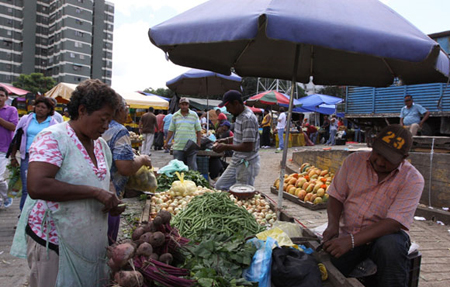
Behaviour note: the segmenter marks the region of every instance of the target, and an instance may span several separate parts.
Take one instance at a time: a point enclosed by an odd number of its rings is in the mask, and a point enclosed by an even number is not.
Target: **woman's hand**
[[[99,201],[104,204],[103,212],[108,212],[113,209],[117,207],[120,203],[120,201],[117,197],[115,193],[102,189],[98,188],[96,191],[95,198]]]
[[[140,155],[139,157],[143,158],[142,159],[142,161],[143,165],[148,166],[150,169],[152,166],[152,164],[150,156],[146,155]]]
[[[124,212],[126,208],[125,204],[120,203],[117,207],[112,208],[109,212],[110,212],[111,216],[117,216]]]
[[[11,161],[11,165],[14,167],[16,167],[20,166],[20,165],[15,157],[12,157]]]

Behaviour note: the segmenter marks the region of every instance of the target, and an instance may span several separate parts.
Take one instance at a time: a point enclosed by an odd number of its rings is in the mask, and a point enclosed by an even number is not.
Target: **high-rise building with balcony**
[[[0,0],[0,82],[11,83],[21,74],[42,73],[46,76],[51,76],[58,82],[78,83],[89,78],[99,79],[111,86],[114,15],[114,4],[104,0]]]

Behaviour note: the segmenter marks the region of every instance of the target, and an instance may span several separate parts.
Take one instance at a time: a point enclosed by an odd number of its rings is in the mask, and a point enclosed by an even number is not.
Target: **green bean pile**
[[[200,240],[203,238],[209,237],[215,234],[225,234],[230,236],[239,233],[245,236],[252,236],[264,230],[264,227],[258,224],[253,215],[248,212],[245,208],[237,206],[229,197],[228,193],[224,192],[216,192],[214,193],[207,193],[193,198],[184,210],[177,214],[171,221],[171,225],[177,227],[181,235],[192,240]]]

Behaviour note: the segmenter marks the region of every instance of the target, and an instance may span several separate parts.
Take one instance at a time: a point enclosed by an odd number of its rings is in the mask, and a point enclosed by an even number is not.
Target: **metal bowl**
[[[255,195],[256,191],[254,187],[250,185],[242,184],[233,184],[235,185],[231,186],[229,192],[233,195],[239,199],[246,199],[251,198]]]

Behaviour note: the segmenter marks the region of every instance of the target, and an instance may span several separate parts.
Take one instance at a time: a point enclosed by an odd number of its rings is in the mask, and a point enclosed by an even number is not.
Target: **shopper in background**
[[[263,130],[262,133],[261,144],[263,149],[266,148],[270,148],[271,128],[272,120],[269,109],[265,109],[264,112],[264,117],[262,121],[260,126]]]
[[[190,170],[197,170],[197,150],[183,151],[188,141],[191,140],[195,142],[199,146],[201,146],[201,138],[202,136],[200,122],[197,113],[189,109],[189,99],[185,98],[180,98],[179,105],[180,109],[173,115],[167,137],[169,139],[174,135],[173,155],[175,159],[182,161],[187,165],[188,165]],[[168,144],[166,141],[164,148],[168,149]]]
[[[123,125],[126,121],[128,114],[128,108],[126,103],[122,97],[118,95],[119,108],[116,111],[113,118],[110,123],[108,129],[103,133],[102,138],[107,142],[112,154],[112,165],[110,171],[111,181],[113,184],[116,193],[119,199],[123,198],[125,190],[125,185],[127,184],[129,176],[133,175],[144,165],[151,167],[151,158],[147,155],[142,155],[135,158],[133,152],[129,133],[126,127]],[[120,215],[112,216],[114,215],[109,214],[108,219],[108,240],[110,245],[116,242],[120,224]]]
[[[260,170],[259,142],[260,138],[258,127],[259,127],[258,120],[252,111],[244,105],[241,93],[235,90],[231,90],[225,93],[219,107],[225,106],[228,112],[232,114],[236,119],[235,124],[234,136],[225,138],[218,139],[213,148],[214,151],[220,153],[222,152],[233,151],[231,162],[216,183],[215,188],[221,190],[228,191],[230,187],[236,183],[254,185],[254,181]]]
[[[286,126],[286,115],[285,110],[282,106],[279,111],[276,129],[278,134],[279,146],[276,151],[277,153],[282,151],[284,148],[284,134]]]
[[[8,97],[8,93],[4,87],[0,87],[0,207],[3,205],[6,209],[12,205],[13,199],[7,196],[8,186],[5,176],[6,167],[9,161],[6,157],[7,152],[14,134],[14,131],[18,122],[18,112],[16,108],[6,104]]]
[[[43,130],[43,129],[59,123],[52,116],[54,113],[54,106],[52,100],[49,98],[43,96],[36,99],[34,110],[31,114],[25,115],[21,118],[16,128],[16,133],[19,128],[22,128],[23,132],[20,148],[20,154],[21,160],[20,165],[20,171],[22,186],[22,194],[20,204],[20,210],[22,210],[28,194],[27,187],[27,178],[29,158],[29,149],[36,135]],[[19,166],[16,158],[17,148],[13,147],[11,154],[11,164],[14,166]]]
[[[142,147],[141,154],[150,155],[151,155],[151,148],[153,144],[155,132],[157,128],[157,122],[156,117],[153,112],[154,112],[154,108],[153,107],[149,107],[148,112],[143,115],[140,119],[139,124],[139,132],[143,137],[143,142]]]
[[[173,137],[169,139],[167,137],[172,118],[173,117],[172,113],[168,113],[164,118],[163,120],[164,126],[163,124],[164,136],[164,146],[163,148],[165,149],[164,153],[169,153],[169,151],[171,143]],[[166,144],[167,142],[167,146]]]

